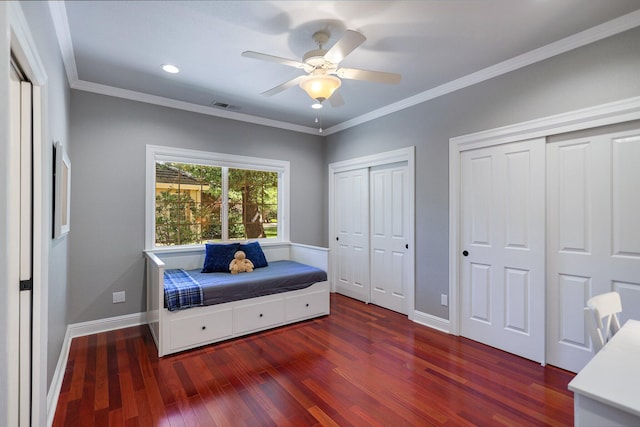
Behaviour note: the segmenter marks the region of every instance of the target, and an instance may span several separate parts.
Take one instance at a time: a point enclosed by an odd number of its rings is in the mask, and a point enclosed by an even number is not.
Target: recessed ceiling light
[[[173,74],[179,73],[180,70],[179,69],[177,66],[169,64],[166,64],[162,65],[162,68],[165,72]]]
[[[315,109],[319,109],[323,108],[323,105],[322,104],[318,102],[319,103],[315,103],[311,105],[311,108]]]

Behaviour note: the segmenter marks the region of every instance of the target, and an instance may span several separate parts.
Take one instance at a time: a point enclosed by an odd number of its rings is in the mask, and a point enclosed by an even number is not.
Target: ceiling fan
[[[321,107],[323,102],[328,99],[331,105],[335,107],[345,104],[342,98],[336,91],[341,85],[341,78],[393,84],[398,83],[401,78],[401,74],[339,67],[339,63],[367,39],[359,32],[352,30],[347,30],[343,36],[328,50],[324,48],[330,37],[329,32],[322,30],[313,33],[313,40],[318,44],[318,48],[305,53],[301,61],[293,60],[252,51],[244,51],[241,56],[274,62],[304,70],[308,74],[299,76],[262,93],[266,96],[272,96],[294,86],[299,85]]]

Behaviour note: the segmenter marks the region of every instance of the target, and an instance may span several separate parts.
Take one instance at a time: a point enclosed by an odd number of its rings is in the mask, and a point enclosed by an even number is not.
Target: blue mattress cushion
[[[259,268],[268,266],[268,263],[259,242],[255,241],[256,242],[252,242],[244,244],[240,244],[239,250],[244,251],[246,255],[246,258],[250,260],[253,264],[255,268]]]
[[[205,274],[201,273],[198,269],[186,271],[194,281],[198,283],[203,289],[203,305],[210,305],[245,299],[306,288],[317,282],[327,281],[327,274],[324,270],[289,260],[271,261],[267,267],[254,270],[252,273],[232,274],[228,271]]]
[[[203,267],[201,273],[225,272],[229,272],[229,266],[234,257],[235,253],[239,250],[240,244],[238,243],[234,243],[230,244],[205,244],[205,258]]]

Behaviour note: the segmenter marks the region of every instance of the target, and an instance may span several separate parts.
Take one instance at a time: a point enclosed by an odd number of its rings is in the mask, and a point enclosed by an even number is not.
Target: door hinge
[[[30,277],[30,279],[20,281],[20,291],[28,291],[33,290],[33,281]]]

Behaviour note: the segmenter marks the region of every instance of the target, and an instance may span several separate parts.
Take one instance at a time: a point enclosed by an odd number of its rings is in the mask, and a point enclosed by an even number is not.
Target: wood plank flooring
[[[410,322],[406,317],[373,305],[367,305],[340,295],[332,295],[331,315],[324,317],[158,359],[156,348],[146,325],[73,339],[53,426],[401,426],[567,426],[573,424],[573,398],[566,385],[575,375],[550,366],[546,367],[463,338],[453,336]]]

